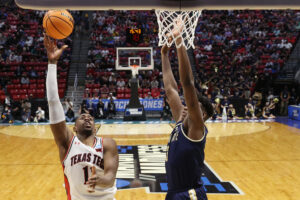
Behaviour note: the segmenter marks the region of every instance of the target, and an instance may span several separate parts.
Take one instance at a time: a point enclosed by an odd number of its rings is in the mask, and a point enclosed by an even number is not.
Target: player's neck
[[[88,136],[84,135],[82,135],[78,134],[77,136],[80,141],[84,144],[88,146],[91,146],[91,148],[94,144],[95,136],[93,134]]]

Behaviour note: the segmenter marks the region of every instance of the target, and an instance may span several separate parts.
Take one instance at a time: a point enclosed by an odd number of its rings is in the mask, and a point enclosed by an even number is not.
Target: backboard
[[[107,10],[111,9],[116,10],[149,10],[153,9],[168,10],[200,10],[207,9],[211,10],[238,9],[300,9],[300,0],[153,0],[149,1],[137,0],[108,0],[110,1],[104,0],[60,0],[15,0],[16,4],[22,8],[39,10],[58,9],[81,10]]]
[[[154,67],[153,52],[153,48],[151,47],[118,47],[116,50],[116,70],[132,70],[133,65],[134,66],[138,66],[138,70],[152,70]]]

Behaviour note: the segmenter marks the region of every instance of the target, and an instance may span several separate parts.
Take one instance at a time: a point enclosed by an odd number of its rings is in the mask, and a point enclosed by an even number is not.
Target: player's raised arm
[[[186,49],[183,45],[177,49],[178,58],[179,66],[179,73],[180,79],[183,89],[185,100],[188,110],[189,115],[188,120],[189,132],[187,133],[190,138],[194,140],[199,140],[203,138],[204,132],[204,122],[202,110],[200,106],[198,98],[196,89],[194,85],[194,79],[191,67]],[[175,34],[179,34],[183,27],[183,21],[177,21],[176,24],[177,26],[173,33]],[[175,43],[180,43],[183,37],[178,37]]]
[[[50,126],[56,143],[59,149],[60,159],[62,162],[67,151],[73,135],[72,131],[67,128],[65,120],[65,116],[63,108],[59,98],[58,92],[57,77],[57,62],[61,55],[64,49],[68,47],[65,45],[59,49],[56,44],[55,40],[50,39],[45,33],[44,36],[44,45],[47,51],[48,61],[48,71],[46,80],[46,84],[47,96],[49,108],[49,114]]]
[[[103,156],[104,164],[104,174],[98,174],[92,175],[87,183],[88,184],[93,188],[95,185],[106,188],[108,187],[112,187],[114,185],[117,171],[119,162],[119,158],[118,151],[116,143],[113,139],[109,138],[105,138],[103,141],[104,152]]]
[[[162,67],[163,79],[164,86],[167,97],[167,100],[171,108],[172,115],[176,122],[179,121],[183,108],[180,98],[178,94],[178,87],[176,82],[174,78],[169,59],[169,48],[165,45],[164,45],[161,50]]]

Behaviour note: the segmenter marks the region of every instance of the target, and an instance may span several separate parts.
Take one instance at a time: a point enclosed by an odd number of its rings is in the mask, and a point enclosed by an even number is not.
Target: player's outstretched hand
[[[68,46],[66,45],[64,45],[60,48],[57,47],[56,40],[51,39],[49,36],[44,33],[44,45],[47,51],[48,61],[51,64],[57,64],[57,62],[63,52]]]
[[[170,48],[166,45],[168,44],[165,44],[161,49],[161,54],[165,56],[168,55],[169,51]]]

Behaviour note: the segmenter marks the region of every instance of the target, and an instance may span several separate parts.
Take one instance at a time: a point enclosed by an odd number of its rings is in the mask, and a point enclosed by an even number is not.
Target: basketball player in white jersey
[[[48,59],[48,70],[46,82],[47,95],[49,107],[49,113],[50,125],[54,138],[59,150],[60,162],[61,160],[64,172],[65,186],[67,192],[68,200],[113,200],[116,191],[115,180],[118,167],[118,152],[116,144],[113,139],[96,137],[96,132],[94,118],[89,114],[82,114],[77,118],[73,130],[75,134],[66,126],[64,111],[58,95],[57,78],[57,62],[63,51],[68,46],[64,45],[61,49],[57,48],[55,41],[44,35],[44,44],[47,51]]]

